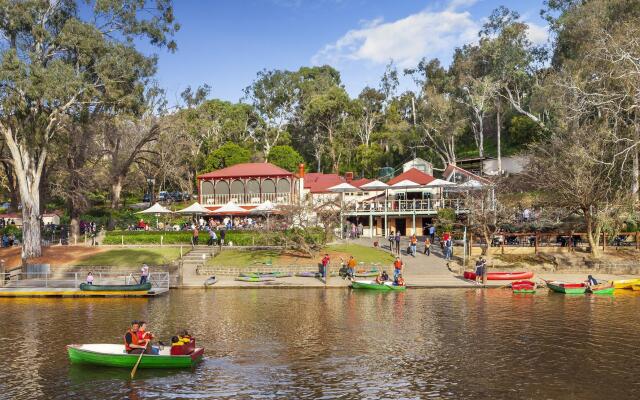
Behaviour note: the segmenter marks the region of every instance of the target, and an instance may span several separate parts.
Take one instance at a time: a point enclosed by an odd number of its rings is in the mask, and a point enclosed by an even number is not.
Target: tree
[[[226,143],[210,153],[207,157],[205,163],[205,167],[209,171],[215,170],[232,166],[237,164],[249,162],[251,158],[251,152],[248,150],[232,142],[226,142]]]
[[[274,146],[271,150],[268,156],[269,161],[275,165],[280,167],[288,171],[296,171],[299,164],[304,161],[301,155],[294,149],[290,146],[286,145],[281,145],[279,146]]]
[[[291,72],[278,70],[268,71],[264,70],[258,73],[255,81],[244,90],[246,98],[250,100],[255,111],[260,116],[262,123],[256,129],[249,131],[249,135],[265,154],[265,161],[270,161],[269,156],[273,147],[277,145],[286,131],[286,127],[292,120],[295,109],[296,95],[295,80]]]
[[[179,27],[174,21],[172,8],[168,0],[149,1],[137,0],[120,0],[88,1],[85,7],[74,1],[31,1],[3,0],[0,4],[0,28],[3,51],[0,62],[0,105],[0,132],[10,152],[22,203],[23,229],[22,259],[41,256],[40,223],[40,185],[52,139],[60,130],[60,124],[66,115],[73,115],[85,106],[110,105],[112,111],[135,106],[141,97],[144,80],[154,72],[155,59],[143,56],[132,45],[134,39],[145,37],[154,45],[175,49],[175,44],[168,39]]]

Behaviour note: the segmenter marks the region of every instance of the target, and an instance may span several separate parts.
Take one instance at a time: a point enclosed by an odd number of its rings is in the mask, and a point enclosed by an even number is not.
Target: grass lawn
[[[288,252],[284,252],[276,250],[255,250],[247,251],[232,249],[225,250],[213,258],[208,260],[207,264],[213,266],[244,267],[255,267],[263,265],[268,265],[269,262],[273,265],[305,266],[316,267],[324,253],[328,253],[336,265],[339,261],[340,257],[347,259],[349,255],[353,255],[358,262],[363,262],[366,264],[372,263],[391,264],[394,259],[391,254],[382,250],[353,244],[346,245],[333,245],[325,247],[317,256],[313,258],[305,257]]]
[[[139,266],[144,263],[151,265],[163,265],[179,258],[180,252],[180,248],[161,248],[155,249],[134,248],[130,249],[118,249],[108,250],[79,260],[74,264],[79,265],[104,266],[110,266],[133,267]]]

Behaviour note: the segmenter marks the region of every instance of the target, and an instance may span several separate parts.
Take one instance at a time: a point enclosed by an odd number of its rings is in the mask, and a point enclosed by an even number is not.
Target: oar
[[[133,379],[137,370],[137,369],[142,357],[146,351],[146,350],[149,343],[147,340],[147,343],[144,348],[139,357],[131,372],[131,378]]]

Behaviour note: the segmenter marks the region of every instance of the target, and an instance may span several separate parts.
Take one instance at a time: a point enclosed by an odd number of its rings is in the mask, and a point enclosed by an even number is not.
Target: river
[[[400,293],[381,293],[335,289],[228,289],[220,290],[176,290],[163,297],[150,299],[0,299],[0,399],[56,399],[79,398],[107,399],[244,398],[443,398],[568,399],[637,398],[640,387],[640,297],[632,292],[617,292],[615,297],[565,296],[542,291],[535,295],[512,295],[509,290],[418,289]],[[192,371],[140,370],[133,382],[128,378],[129,370],[70,365],[64,345],[71,343],[119,343],[131,319],[145,319],[154,333],[164,339],[186,327],[206,349],[205,360]]]

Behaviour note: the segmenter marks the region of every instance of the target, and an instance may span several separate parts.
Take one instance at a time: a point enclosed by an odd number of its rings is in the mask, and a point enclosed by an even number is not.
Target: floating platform
[[[13,288],[0,287],[0,297],[55,297],[68,298],[111,297],[154,297],[168,293],[169,289],[164,288],[160,289],[154,289],[147,291],[83,291],[77,288]]]

